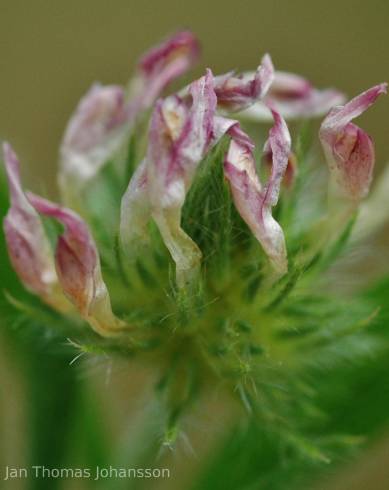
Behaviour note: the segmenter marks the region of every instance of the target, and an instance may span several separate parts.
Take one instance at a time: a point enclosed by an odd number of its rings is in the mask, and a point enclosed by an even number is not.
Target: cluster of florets
[[[216,76],[208,68],[205,74],[176,93],[161,97],[169,84],[188,70],[198,61],[199,43],[190,32],[181,32],[152,49],[141,58],[128,90],[119,86],[95,84],[81,100],[66,129],[60,149],[59,186],[63,205],[57,204],[30,192],[24,192],[20,180],[18,158],[9,144],[4,143],[4,160],[10,190],[11,206],[3,223],[10,260],[24,286],[61,314],[84,319],[100,336],[120,338],[133,334],[137,326],[130,313],[123,315],[116,313],[116,291],[110,291],[101,264],[101,248],[88,214],[86,196],[98,178],[103,179],[104,170],[114,162],[121,177],[130,176],[117,213],[117,230],[113,230],[111,244],[116,244],[123,269],[135,265],[157,231],[160,246],[165,246],[175,267],[174,288],[179,292],[194,291],[203,273],[204,253],[186,223],[183,228],[183,209],[205,161],[218,148],[224,152],[217,164],[238,216],[262,247],[261,263],[266,265],[269,287],[288,273],[288,256],[284,230],[274,214],[281,190],[293,187],[298,166],[286,120],[309,118],[327,114],[321,124],[319,136],[328,164],[332,185],[353,210],[367,194],[371,182],[374,163],[374,146],[369,136],[351,121],[369,108],[386,89],[386,84],[378,84],[346,103],[343,93],[333,89],[320,90],[298,75],[274,70],[270,55],[265,55],[256,71],[239,74],[232,72]],[[244,127],[247,122],[252,125],[272,123],[263,148],[263,163],[269,172],[265,183],[256,163],[256,145]],[[52,244],[43,222],[48,216],[63,225]],[[135,140],[137,165],[129,171],[124,154]],[[126,293],[134,301],[135,288],[129,284],[120,294],[124,305]],[[146,117],[151,113],[145,146],[142,133]],[[100,223],[111,218],[104,216],[104,203],[100,203]]]

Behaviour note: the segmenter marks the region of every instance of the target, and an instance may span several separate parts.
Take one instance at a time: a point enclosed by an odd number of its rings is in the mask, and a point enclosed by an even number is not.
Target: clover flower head
[[[103,352],[107,357],[124,356],[132,359],[134,355],[157,366],[162,378],[158,385],[167,406],[166,434],[173,434],[180,415],[190,407],[198,387],[222,380],[250,412],[263,417],[264,424],[290,435],[286,420],[293,403],[272,389],[285,383],[287,392],[303,392],[302,371],[317,359],[329,338],[326,307],[318,316],[312,313],[317,285],[349,239],[357,207],[369,191],[375,161],[373,140],[352,122],[386,92],[386,84],[379,84],[347,102],[339,90],[316,88],[302,76],[275,70],[269,54],[264,56],[255,72],[214,75],[210,69],[175,93],[167,91],[170,83],[191,69],[198,60],[199,44],[192,32],[179,32],[142,56],[128,87],[94,84],[79,103],[66,128],[60,149],[59,185],[62,203],[55,203],[33,193],[24,191],[20,179],[18,158],[9,144],[4,144],[3,153],[11,203],[3,224],[10,263],[27,291],[43,301],[42,310],[58,316],[85,353]],[[288,126],[289,119],[309,119],[326,114],[318,134],[329,169],[329,192],[335,184],[347,203],[328,192],[327,201],[320,157],[311,158],[307,133]],[[262,399],[275,409],[275,417],[262,410]],[[346,337],[349,330],[339,327],[333,338]],[[321,298],[322,306],[338,298]],[[331,316],[334,332],[339,319]]]

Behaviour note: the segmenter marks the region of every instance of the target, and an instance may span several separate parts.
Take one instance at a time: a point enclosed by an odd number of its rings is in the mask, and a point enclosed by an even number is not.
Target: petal
[[[331,174],[332,178],[340,192],[346,197],[357,202],[367,195],[370,187],[375,160],[374,144],[369,136],[361,129],[350,121],[359,116],[373,104],[379,95],[386,92],[386,84],[380,84],[359,95],[343,106],[334,108],[323,121],[320,130],[319,135]]]
[[[274,79],[269,91],[268,94],[278,99],[290,99],[303,98],[310,94],[313,88],[311,82],[299,75],[292,73],[281,71],[276,71],[274,75]]]
[[[345,95],[334,89],[327,89],[321,90],[314,88],[308,80],[296,74],[280,71],[276,71],[273,82],[269,90],[264,102],[259,101],[242,113],[242,117],[258,121],[272,121],[272,115],[268,106],[274,107],[284,119],[296,119],[318,117],[324,115],[332,108],[345,102]]]
[[[267,53],[262,59],[261,63],[254,75],[242,76],[238,77],[231,73],[224,75],[215,78],[215,90],[219,106],[228,111],[236,112],[245,109],[264,97],[272,84],[274,75],[274,68],[270,57]]]
[[[150,130],[150,137],[148,159],[149,194],[152,208],[152,215],[159,229],[166,246],[169,250],[176,265],[177,284],[180,288],[193,281],[197,273],[201,258],[201,253],[197,246],[181,227],[181,212],[185,199],[186,194],[192,182],[196,169],[203,158],[210,145],[216,143],[213,139],[213,121],[217,102],[213,86],[213,75],[209,69],[206,76],[194,82],[190,88],[192,103],[191,107],[186,111],[182,106],[183,102],[178,99],[168,99],[158,104],[154,112]]]
[[[209,69],[205,76],[191,84],[185,96],[174,95],[157,102],[152,117],[149,134],[149,144],[146,159],[141,168],[134,176],[123,199],[121,219],[122,243],[133,243],[143,231],[148,220],[143,210],[149,209],[150,215],[156,223],[163,239],[176,264],[177,284],[181,287],[193,281],[199,268],[201,253],[197,246],[181,227],[181,210],[198,166],[207,152],[235,122],[215,116],[217,101],[213,86],[213,75]],[[135,201],[135,209],[128,211]],[[141,226],[137,217],[141,217]],[[147,198],[149,205],[147,209]]]
[[[389,166],[388,163],[379,177],[368,198],[362,203],[358,213],[357,220],[353,229],[352,240],[362,240],[366,238],[371,238],[371,235],[381,230],[384,225],[388,223],[389,217],[388,211],[389,207]]]
[[[120,242],[123,249],[128,257],[135,258],[139,249],[148,241],[148,232],[147,227],[151,214],[151,208],[148,194],[147,161],[143,160],[134,173],[126,191],[122,198],[121,204],[120,221]]]
[[[154,102],[171,82],[182,75],[194,66],[197,62],[199,57],[200,51],[199,43],[196,37],[190,31],[184,31],[176,34],[159,45],[148,51],[141,59],[138,65],[138,74],[132,82],[132,94],[131,113],[134,118],[141,111],[150,108]]]
[[[291,152],[288,159],[288,163],[283,180],[283,184],[286,188],[291,189],[295,182],[298,171],[297,159],[295,153]],[[273,155],[271,150],[268,146],[264,151],[262,158],[262,161],[271,173],[273,162]]]
[[[65,294],[75,306],[83,318],[88,321],[94,330],[102,336],[111,336],[121,332],[124,326],[123,322],[116,318],[112,311],[109,294],[102,277],[99,257],[96,245],[86,223],[74,212],[33,194],[29,193],[28,197],[31,203],[38,212],[46,216],[54,218],[64,226],[65,230],[58,240],[55,257],[55,264],[59,280]]]
[[[274,121],[274,125],[269,132],[269,137],[265,145],[265,149],[268,148],[272,154],[272,166],[271,175],[266,187],[264,204],[267,205],[274,206],[277,204],[280,190],[281,182],[286,171],[291,151],[291,139],[289,131],[285,122],[278,112],[272,109],[272,113]]]
[[[21,281],[27,289],[41,297],[44,301],[60,311],[66,311],[70,307],[58,287],[58,282],[53,259],[53,253],[42,223],[40,217],[31,205],[21,187],[19,171],[19,161],[11,146],[5,142],[3,146],[4,161],[8,179],[11,201],[11,206],[4,220],[4,229],[10,260]]]
[[[254,146],[248,137],[241,130],[234,127],[230,133],[232,138],[224,166],[225,174],[230,184],[234,202],[240,214],[264,249],[276,271],[281,275],[287,272],[287,258],[285,241],[282,229],[272,216],[271,207],[277,204],[281,181],[287,167],[290,150],[290,136],[284,121],[278,113],[272,110],[275,123],[269,134],[269,138],[266,146],[272,150],[272,171],[268,183],[263,188],[256,171],[253,152]]]
[[[79,192],[121,146],[128,135],[129,124],[128,120],[129,116],[123,88],[116,86],[103,86],[95,84],[81,100],[69,122],[65,132],[60,151],[61,157],[59,180],[64,199],[69,204],[73,204],[73,199],[78,197]]]

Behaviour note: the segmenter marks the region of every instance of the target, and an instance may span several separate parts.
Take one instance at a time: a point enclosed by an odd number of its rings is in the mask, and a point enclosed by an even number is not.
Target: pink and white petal
[[[262,246],[277,273],[282,274],[287,273],[287,255],[284,235],[282,229],[272,216],[271,209],[277,202],[281,180],[286,170],[290,149],[290,136],[285,123],[278,113],[273,111],[275,125],[270,131],[267,145],[271,149],[273,158],[272,171],[269,181],[265,187],[262,186],[256,170],[253,152],[254,145],[249,138],[239,127],[233,127],[230,133],[232,137],[224,166],[225,175],[230,184],[234,202],[241,216]]]
[[[200,47],[197,39],[190,31],[183,31],[174,35],[157,46],[148,51],[141,59],[138,65],[138,73],[135,78],[131,81],[130,90],[132,100],[130,106],[131,119],[135,120],[139,113],[150,108],[163,91],[171,82],[185,73],[197,63],[200,52]]]
[[[267,53],[262,59],[261,63],[254,75],[244,74],[240,76],[236,76],[232,73],[219,76],[215,78],[215,92],[217,96],[218,105],[225,110],[232,112],[242,111],[264,97],[268,91],[274,79],[274,68],[270,57]]]
[[[330,169],[337,180],[339,187],[343,189],[344,193],[357,201],[364,198],[368,193],[372,179],[375,160],[375,155],[374,144],[371,138],[362,130],[352,123],[348,123],[335,143],[333,147],[333,154],[332,165]]]
[[[324,120],[321,126],[321,134],[325,135],[326,132],[333,133],[341,129],[354,119],[359,116],[375,103],[375,102],[380,95],[387,93],[387,83],[381,83],[367,90],[354,98],[343,106],[335,107],[327,116]]]
[[[285,120],[306,119],[320,117],[326,114],[334,107],[345,102],[345,97],[342,93],[333,89],[319,90],[313,88],[311,92],[303,97],[289,98],[278,98],[269,93],[266,99],[266,103],[259,101],[238,115],[239,117],[253,121],[264,122],[270,122],[273,118],[270,110],[266,104],[270,105],[276,109]]]
[[[33,194],[29,193],[28,198],[37,211],[45,216],[51,217],[59,221],[65,228],[63,233],[58,239],[55,257],[55,264],[59,280],[65,294],[75,306],[81,315],[92,327],[100,335],[108,337],[122,333],[125,324],[113,315],[109,294],[101,273],[101,267],[97,247],[86,223],[74,212]]]
[[[176,265],[176,283],[179,288],[183,288],[189,286],[195,282],[199,272],[202,254],[198,246],[181,227],[181,207],[173,206],[156,210],[153,214],[153,218],[158,227],[165,245],[169,251]]]
[[[192,32],[188,31],[182,31],[175,34],[171,37],[167,39],[159,45],[152,48],[146,53],[142,57],[139,62],[138,67],[145,78],[152,78],[164,68],[166,69],[173,65],[175,68],[175,74],[174,78],[181,75],[198,60],[200,53],[200,49],[199,42]],[[165,78],[167,84],[172,80]]]
[[[121,148],[128,136],[129,130],[129,114],[123,88],[118,86],[102,86],[96,83],[81,100],[69,122],[64,135],[60,151],[60,161],[59,182],[64,201],[70,205],[76,200],[80,198],[81,191],[86,185],[99,171],[116,152]]]
[[[281,71],[276,71],[274,74],[274,79],[269,91],[268,94],[278,99],[289,99],[303,98],[309,95],[313,88],[312,84],[308,80],[301,76],[293,73]]]
[[[59,311],[65,311],[69,309],[69,305],[59,289],[57,275],[55,269],[52,250],[41,220],[39,216],[28,200],[21,186],[20,179],[18,158],[9,143],[4,143],[3,148],[5,166],[10,190],[11,206],[4,220],[4,231],[10,260],[15,271],[26,288],[35,294],[39,295],[44,301]]]
[[[283,232],[280,226],[274,219],[271,214],[271,207],[263,205],[264,199],[260,182],[256,173],[254,160],[248,149],[238,145],[232,140],[230,145],[230,149],[227,156],[224,167],[225,176],[229,181],[234,202],[239,213],[263,248],[271,263],[274,268],[278,273],[282,274],[286,273],[287,269],[286,247]]]
[[[148,176],[148,189],[152,216],[158,227],[164,242],[169,250],[176,265],[176,275],[178,287],[182,287],[193,281],[197,274],[201,258],[201,252],[197,246],[181,227],[181,211],[184,204],[186,195],[191,185],[198,166],[211,146],[216,143],[214,129],[214,119],[217,101],[213,85],[213,76],[211,71],[207,70],[206,75],[191,84],[189,91],[192,106],[188,107],[188,101],[178,96],[173,96],[157,103],[153,114],[150,128],[149,145],[147,156]]]
[[[386,92],[386,84],[379,84],[359,95],[343,106],[334,108],[323,121],[319,131],[319,135],[333,181],[341,195],[357,203],[367,195],[370,187],[375,160],[374,144],[369,136],[361,129],[350,121],[360,115],[372,105],[380,95]]]

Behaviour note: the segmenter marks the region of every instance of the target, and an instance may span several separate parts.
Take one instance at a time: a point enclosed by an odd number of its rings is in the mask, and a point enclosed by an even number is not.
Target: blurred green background
[[[168,34],[182,28],[189,28],[199,36],[203,47],[203,56],[198,72],[209,66],[216,74],[232,69],[251,69],[257,66],[264,52],[270,52],[277,68],[303,74],[319,87],[335,86],[351,96],[375,84],[389,79],[389,3],[382,0],[356,0],[319,2],[303,0],[240,0],[155,1],[51,0],[0,0],[0,139],[9,139],[21,157],[24,179],[35,189],[46,188],[49,195],[55,194],[54,180],[58,147],[65,124],[80,97],[95,80],[105,83],[126,83],[140,54]],[[0,388],[0,451],[6,455],[4,461],[22,461],[26,449],[23,443],[25,383],[19,371],[12,345],[0,346],[0,369],[2,381]],[[101,411],[110,412],[111,425],[119,433],[124,420],[130,420],[134,409],[132,401],[117,394],[124,392],[128,395],[127,373],[123,368],[108,389],[97,374],[93,390],[100,394]],[[363,116],[363,127],[374,136],[377,146],[377,165],[382,166],[388,159],[389,104],[385,100]],[[357,483],[345,484],[338,488],[357,488]],[[364,490],[381,488],[377,486],[363,486]],[[132,389],[132,398],[137,396]]]

